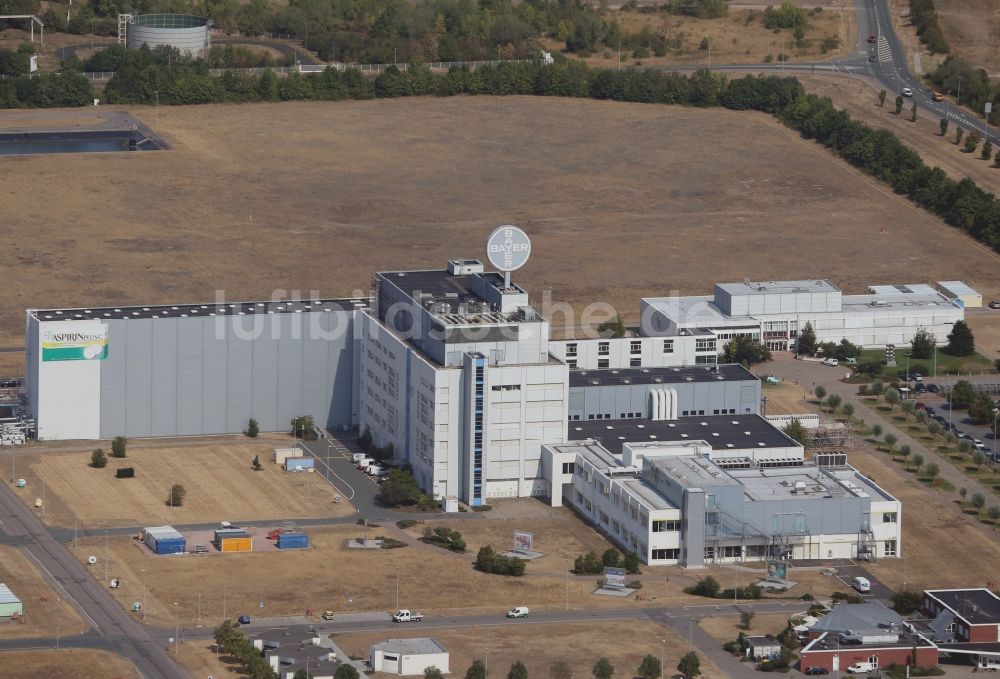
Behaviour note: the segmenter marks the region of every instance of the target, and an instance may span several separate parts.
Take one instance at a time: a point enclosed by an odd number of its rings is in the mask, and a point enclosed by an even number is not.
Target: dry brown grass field
[[[3,676],[7,679],[51,679],[65,677],[100,677],[110,679],[139,679],[140,676],[130,662],[118,655],[102,651],[79,649],[64,649],[57,650],[4,651],[0,658],[3,664]]]
[[[891,130],[905,143],[918,152],[928,165],[939,167],[954,179],[960,180],[968,176],[986,190],[994,190],[1000,180],[1000,170],[994,167],[992,161],[981,160],[978,152],[969,154],[963,152],[954,144],[955,126],[953,121],[945,137],[940,137],[939,118],[919,115],[917,122],[910,122],[910,110],[905,107],[900,115],[893,114],[895,92],[888,92],[885,107],[878,106],[878,92],[881,87],[873,85],[871,81],[842,77],[798,76],[808,91],[831,98],[836,106],[846,110],[854,117],[874,127]]]
[[[1000,0],[936,0],[935,5],[938,11],[940,26],[952,50],[978,68],[984,68],[993,77],[1000,77]]]
[[[397,568],[400,575],[400,604],[433,615],[502,612],[517,604],[539,608],[564,608],[566,599],[565,562],[550,567],[559,571],[548,574],[541,561],[529,565],[527,577],[511,578],[479,573],[472,568],[473,554],[456,555],[439,548],[424,545],[382,550],[347,549],[346,541],[362,534],[358,525],[308,530],[312,547],[306,550],[155,557],[146,548],[125,537],[110,539],[112,577],[119,577],[122,586],[112,594],[125,608],[142,599],[144,580],[148,581],[147,618],[154,626],[174,623],[173,601],[178,601],[181,624],[190,626],[197,622],[197,601],[200,592],[204,625],[216,624],[222,620],[224,592],[228,586],[227,611],[230,618],[245,612],[261,616],[304,615],[307,610],[344,612],[394,609]],[[692,601],[680,591],[689,578],[648,583],[642,593],[659,597],[641,601],[592,596],[598,575],[569,579],[569,604],[578,608],[662,605],[664,599]],[[89,554],[104,555],[104,538],[81,539],[74,553],[83,561]],[[391,527],[369,528],[369,535],[392,534]],[[329,573],[331,577],[302,577],[303,573]],[[257,609],[261,599],[265,601],[263,612]]]
[[[903,506],[903,526],[902,553],[906,560],[907,586],[912,589],[984,586],[997,580],[996,564],[1000,558],[1000,544],[989,528],[977,524],[973,518],[962,514],[956,501],[959,495],[929,491],[899,464],[888,463],[885,453],[875,452],[865,445],[849,452],[849,462],[899,499]],[[866,565],[878,579],[891,587],[902,588],[904,576],[903,562],[898,559],[882,559],[878,563]],[[948,558],[941,558],[944,551]]]
[[[778,634],[785,629],[789,617],[788,613],[756,613],[752,619],[750,631],[745,630],[740,623],[739,616],[724,615],[708,617],[699,620],[698,625],[721,643],[735,639],[741,631],[750,635]],[[803,610],[809,606],[803,603]]]
[[[627,320],[636,322],[640,295],[705,293],[716,280],[830,277],[849,291],[862,291],[865,285],[913,279],[942,280],[961,276],[986,291],[999,289],[997,258],[808,141],[801,139],[764,114],[550,98],[463,98],[160,108],[158,126],[152,108],[133,112],[167,136],[175,149],[164,153],[57,155],[8,159],[3,166],[5,228],[0,238],[0,265],[9,274],[0,316],[4,344],[20,342],[25,307],[213,300],[220,289],[231,299],[269,298],[277,288],[344,296],[367,288],[373,269],[441,267],[448,257],[481,254],[486,235],[498,223],[522,224],[533,238],[533,258],[517,277],[539,303],[544,290],[579,307],[599,298],[618,306]]]
[[[770,415],[789,414],[800,414],[816,412],[816,406],[808,401],[810,395],[807,389],[793,382],[783,381],[776,385],[762,385],[762,395],[767,398],[766,414]],[[766,372],[766,368],[761,373]]]
[[[55,636],[57,632],[67,635],[85,632],[87,628],[74,608],[52,588],[34,560],[26,553],[15,547],[0,545],[0,581],[7,585],[22,601],[26,617],[24,623],[7,622],[0,624],[0,639],[51,636]]]
[[[461,677],[475,659],[484,660],[488,648],[488,664],[496,676],[504,676],[514,662],[521,661],[527,668],[529,676],[541,677],[549,676],[552,663],[563,661],[569,664],[575,677],[588,677],[595,662],[601,657],[607,657],[614,667],[616,676],[634,677],[645,654],[659,655],[664,640],[664,677],[677,677],[675,668],[679,659],[688,649],[686,639],[659,623],[634,621],[627,622],[536,624],[527,619],[513,625],[459,629],[434,629],[430,635],[448,650],[451,675]],[[370,645],[391,637],[406,638],[427,635],[418,628],[391,632],[374,632],[337,635],[333,639],[350,656],[367,657]],[[703,655],[701,659],[702,676],[712,679],[728,676]]]
[[[630,33],[639,33],[644,28],[672,39],[683,36],[681,48],[661,57],[652,56],[638,60],[644,65],[690,64],[709,63],[708,50],[699,49],[703,39],[707,38],[711,44],[711,63],[719,64],[761,63],[769,53],[777,63],[777,55],[783,51],[789,56],[789,62],[833,58],[838,56],[855,54],[857,49],[857,30],[852,4],[837,0],[809,19],[805,45],[796,48],[790,31],[775,32],[764,27],[762,17],[763,4],[755,9],[731,8],[728,16],[717,19],[701,19],[664,13],[616,12],[615,17],[622,29]],[[617,65],[618,51],[613,49],[600,49],[586,61],[596,66]],[[840,47],[823,53],[821,48],[822,39],[833,36],[840,39]],[[623,64],[633,64],[636,60],[630,52],[624,51],[622,57]],[[564,44],[547,41],[552,48],[560,49]]]
[[[42,495],[41,486],[45,482],[45,523],[72,528],[75,521],[89,528],[210,522],[219,520],[242,521],[265,519],[345,516],[355,510],[345,499],[336,504],[332,501],[337,493],[318,473],[286,473],[273,462],[273,446],[249,443],[172,447],[167,443],[158,447],[130,449],[126,459],[109,457],[108,466],[100,470],[90,467],[90,452],[56,452],[34,453],[18,450],[16,460],[18,476],[28,481],[28,490],[14,490],[23,501],[29,504]],[[170,487],[174,482],[183,485],[188,493],[181,507],[169,507],[166,502]],[[136,478],[115,479],[115,469],[128,466],[136,468]],[[254,471],[249,464],[256,454],[260,456],[264,470]]]

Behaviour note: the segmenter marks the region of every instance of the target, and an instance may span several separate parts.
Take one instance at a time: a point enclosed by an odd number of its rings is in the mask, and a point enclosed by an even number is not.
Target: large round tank
[[[162,44],[174,47],[191,56],[199,56],[210,47],[210,29],[212,22],[205,18],[191,15],[169,14],[147,14],[134,16],[127,27],[126,33],[127,47],[132,48],[141,48],[144,44],[152,48]]]

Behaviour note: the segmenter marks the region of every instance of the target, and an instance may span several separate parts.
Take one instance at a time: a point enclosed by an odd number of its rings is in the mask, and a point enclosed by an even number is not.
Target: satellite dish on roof
[[[512,225],[503,225],[496,228],[489,237],[487,243],[487,255],[490,262],[495,268],[505,273],[505,286],[510,288],[510,272],[519,269],[528,261],[531,251],[531,244],[530,239],[522,229]]]

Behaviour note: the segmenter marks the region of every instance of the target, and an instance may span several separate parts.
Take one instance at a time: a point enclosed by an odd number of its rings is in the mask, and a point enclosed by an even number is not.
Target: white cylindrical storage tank
[[[145,44],[151,49],[163,44],[176,48],[188,56],[197,57],[210,48],[210,30],[212,22],[205,18],[191,15],[171,14],[148,14],[135,16],[127,26],[126,33],[127,48],[139,49]]]
[[[670,414],[669,419],[676,420],[678,416],[677,413],[677,404],[678,400],[677,391],[671,388],[670,392],[672,396],[672,405]]]
[[[670,393],[667,389],[662,391],[661,400],[660,419],[665,420],[670,419],[671,405],[671,400]]]
[[[651,420],[655,421],[660,419],[660,393],[656,388],[650,391],[651,405]]]

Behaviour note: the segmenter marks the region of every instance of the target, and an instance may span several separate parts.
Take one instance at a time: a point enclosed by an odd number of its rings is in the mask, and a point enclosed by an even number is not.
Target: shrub
[[[477,555],[475,566],[476,569],[482,572],[519,577],[525,573],[526,561],[516,557],[508,557],[496,554],[492,547],[488,546],[481,547]]]
[[[905,617],[916,611],[920,608],[922,601],[922,596],[920,592],[907,589],[895,592],[892,596],[893,609]]]
[[[116,436],[112,442],[112,456],[116,458],[126,458],[126,453],[127,439],[123,436]]]
[[[182,484],[172,484],[168,497],[167,504],[172,507],[178,507],[182,506],[186,495],[186,490]]]
[[[466,548],[466,544],[459,531],[450,529],[444,526],[440,526],[432,528],[427,528],[422,539],[424,543],[435,545],[456,552],[464,552]]]
[[[254,438],[258,437],[259,433],[259,427],[258,422],[254,419],[250,417],[248,424],[246,435],[249,437]]]
[[[134,478],[135,474],[133,467],[124,467],[116,470],[115,474],[116,478]]]
[[[396,522],[397,527],[401,529],[405,529],[410,528],[416,525],[418,523],[414,520],[410,519],[404,519]]]
[[[107,457],[102,449],[98,448],[92,452],[90,466],[96,468],[104,468],[107,464]]]
[[[586,554],[576,558],[574,562],[573,573],[580,575],[593,575],[603,573],[604,563],[599,555],[594,550]]]
[[[708,576],[698,581],[693,587],[685,588],[684,593],[711,598],[718,598],[721,588],[717,580],[713,576]]]

